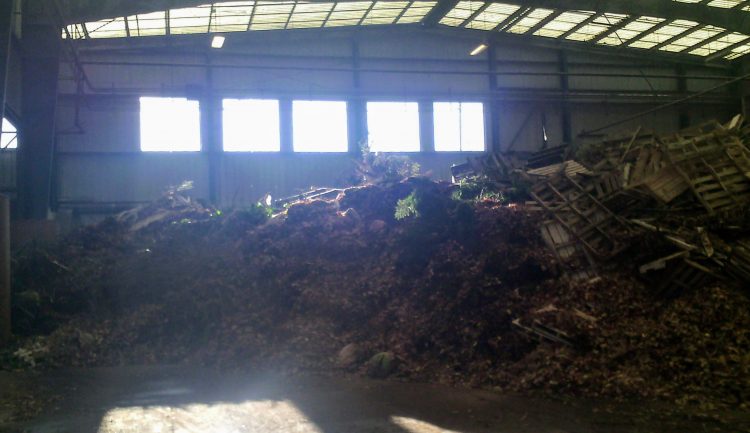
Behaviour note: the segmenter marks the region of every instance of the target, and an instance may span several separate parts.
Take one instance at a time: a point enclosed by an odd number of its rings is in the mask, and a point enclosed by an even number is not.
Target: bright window
[[[280,135],[279,104],[278,100],[250,99],[246,100],[226,99],[223,102],[223,145],[225,151],[270,152],[280,152]]]
[[[293,101],[293,144],[295,152],[348,152],[347,104],[343,101]]]
[[[484,107],[482,103],[435,102],[433,106],[434,118],[434,139],[436,151],[485,151]]]
[[[2,129],[0,137],[0,150],[9,149],[13,149],[17,148],[17,130],[15,126],[7,119],[3,119],[2,124]]]
[[[198,102],[188,100],[184,98],[162,98],[142,97],[140,101],[141,107],[140,111],[141,129],[141,151],[153,152],[200,151],[201,147],[200,111]]]
[[[367,106],[368,140],[370,150],[374,152],[416,152],[420,151],[419,109],[418,102],[369,102]]]

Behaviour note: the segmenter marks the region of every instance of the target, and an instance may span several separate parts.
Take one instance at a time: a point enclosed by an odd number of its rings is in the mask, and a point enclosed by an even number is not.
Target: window
[[[368,140],[370,150],[374,152],[416,152],[420,151],[419,109],[418,102],[369,102],[367,106]]]
[[[347,104],[343,101],[293,101],[293,144],[295,152],[348,152]]]
[[[436,151],[485,151],[485,145],[484,108],[482,103],[435,102],[433,106],[434,118],[434,139]]]
[[[140,113],[141,127],[141,151],[153,152],[200,151],[201,147],[200,120],[199,102],[195,101],[190,101],[184,98],[162,98],[142,97],[140,101],[141,107]]]
[[[247,100],[225,99],[223,103],[223,146],[225,151],[270,152],[280,152],[280,133],[279,104],[278,100],[251,99]]]
[[[3,119],[2,124],[2,128],[0,136],[0,150],[11,149],[17,149],[17,130],[15,126],[7,119]]]

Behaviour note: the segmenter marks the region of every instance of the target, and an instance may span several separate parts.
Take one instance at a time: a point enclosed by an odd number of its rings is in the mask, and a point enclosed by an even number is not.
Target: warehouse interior
[[[0,0],[0,108],[0,432],[128,432],[132,431],[237,432],[523,432],[750,431],[750,219],[750,0],[507,0],[307,0],[220,1],[196,0]]]

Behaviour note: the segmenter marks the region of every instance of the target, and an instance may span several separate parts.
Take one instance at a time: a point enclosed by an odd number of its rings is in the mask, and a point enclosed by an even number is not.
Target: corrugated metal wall
[[[205,56],[173,54],[177,47],[168,53],[148,54],[149,50],[116,50],[84,51],[84,61],[110,61],[180,63],[194,66],[134,66],[89,64],[85,67],[96,86],[122,96],[96,95],[87,97],[79,109],[79,122],[85,133],[65,133],[58,136],[57,192],[62,205],[145,201],[155,198],[167,187],[189,179],[195,182],[195,196],[208,198],[208,158],[206,154],[142,154],[139,150],[138,94],[182,96],[190,89],[210,87],[225,97],[292,97],[302,99],[334,97],[397,100],[499,100],[498,118],[501,147],[533,152],[543,146],[545,133],[551,145],[563,142],[563,95],[560,75],[537,76],[499,75],[495,92],[490,91],[488,76],[465,74],[488,71],[487,61],[467,54],[480,40],[453,32],[385,29],[357,35],[350,32],[278,32],[253,34],[236,44],[234,35],[212,63],[224,65],[284,66],[289,69],[255,69],[224,67],[194,67],[206,61]],[[573,52],[568,54],[569,72],[623,74],[628,77],[570,77],[567,81],[571,128],[574,136],[654,106],[655,100],[680,90],[674,66],[636,65],[633,60]],[[220,195],[223,205],[253,202],[268,192],[276,196],[291,194],[312,186],[343,184],[351,174],[353,165],[349,155],[223,154],[220,163]],[[523,72],[559,72],[559,50],[507,43],[497,48],[497,70],[505,74]],[[675,107],[615,128],[625,132],[639,125],[661,131],[671,131],[678,128],[679,110]],[[453,154],[417,155],[416,160],[436,178],[448,178],[450,165],[464,161],[467,155]],[[58,112],[58,131],[74,130],[74,83],[63,81],[61,106]],[[728,117],[736,107],[726,101],[689,108],[694,117]],[[724,72],[696,66],[684,72],[689,75],[717,74],[717,80],[686,80],[687,91],[701,90],[720,83]],[[352,67],[352,39],[358,39],[360,74],[346,70]],[[382,71],[425,70],[425,74],[386,72]],[[667,75],[671,78],[645,78],[637,75]],[[638,95],[639,104],[627,99],[627,95]],[[344,70],[319,71],[315,68],[335,68]]]

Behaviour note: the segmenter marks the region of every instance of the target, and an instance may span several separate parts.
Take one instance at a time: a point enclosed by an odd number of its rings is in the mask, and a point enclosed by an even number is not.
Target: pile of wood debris
[[[460,168],[464,180],[453,185],[417,178],[299,196],[274,215],[264,205],[223,213],[173,192],[154,203],[70,235],[53,246],[29,248],[18,256],[14,268],[16,347],[0,356],[4,368],[114,365],[182,362],[246,369],[272,366],[287,371],[346,372],[521,390],[542,390],[564,395],[661,398],[713,408],[744,407],[750,399],[750,303],[741,289],[748,276],[745,219],[750,193],[747,131],[738,119],[729,125],[714,124],[671,137],[638,135],[600,145],[596,166],[584,158],[551,166],[494,170],[499,164],[485,161]]]

